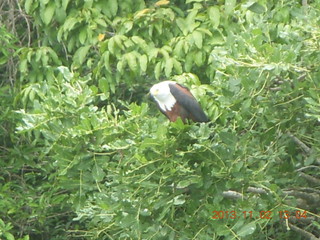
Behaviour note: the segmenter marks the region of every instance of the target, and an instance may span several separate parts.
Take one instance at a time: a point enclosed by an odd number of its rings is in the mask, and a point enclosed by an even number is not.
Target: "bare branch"
[[[319,238],[318,238],[311,233],[304,230],[290,223],[288,223],[288,225],[290,228],[292,230],[296,232],[310,240],[319,240]]]
[[[295,136],[289,132],[288,131],[288,135],[292,138],[294,142],[300,146],[307,154],[310,154],[311,150],[311,148],[310,148]]]
[[[308,181],[314,184],[319,185],[320,185],[320,179],[316,178],[312,176],[301,172],[301,173],[298,175],[302,177]]]
[[[242,196],[244,195],[238,192],[229,190],[230,191],[225,191],[222,193],[223,197],[227,198],[236,199],[241,199],[246,197]]]
[[[320,200],[320,196],[318,194],[314,193],[313,194],[311,193],[307,193],[300,191],[291,190],[289,191],[285,191],[283,192],[289,196],[292,196],[304,199],[311,204],[318,203]]]
[[[262,188],[248,187],[247,191],[252,193],[261,194],[267,194],[267,192],[263,189]]]

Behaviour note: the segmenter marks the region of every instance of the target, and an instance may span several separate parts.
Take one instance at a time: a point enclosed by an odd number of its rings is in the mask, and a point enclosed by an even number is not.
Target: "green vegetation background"
[[[0,157],[0,239],[277,239],[315,239],[320,236],[319,214],[320,184],[320,71],[320,1],[274,0],[178,0],[174,1],[128,0],[5,0],[0,3]],[[147,95],[149,89],[155,82],[170,79],[188,86],[201,103],[213,123],[183,125],[180,121],[171,124],[157,109]],[[221,211],[215,220],[215,211]]]

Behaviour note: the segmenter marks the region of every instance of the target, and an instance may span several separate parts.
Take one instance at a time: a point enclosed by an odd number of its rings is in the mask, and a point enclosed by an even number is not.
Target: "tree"
[[[1,39],[5,44],[0,49],[3,55],[0,73],[4,76],[10,76],[6,70],[13,60],[18,63],[13,80],[4,82],[0,90],[7,98],[1,99],[4,112],[1,122],[3,136],[1,154],[4,158],[1,189],[2,235],[6,238],[68,239],[72,238],[93,239],[205,239],[242,238],[251,239],[280,238],[313,239],[320,235],[319,222],[319,117],[319,72],[319,0],[308,3],[265,1],[248,2],[231,0],[221,1],[189,0],[185,1],[80,1],[25,1],[15,7],[20,10],[14,19],[9,13],[10,0],[2,5],[2,21],[6,23]],[[170,123],[161,115],[146,95],[152,84],[163,79],[172,79],[189,87],[200,102],[212,121],[208,123],[184,125],[181,121]],[[13,45],[11,39],[17,39]]]

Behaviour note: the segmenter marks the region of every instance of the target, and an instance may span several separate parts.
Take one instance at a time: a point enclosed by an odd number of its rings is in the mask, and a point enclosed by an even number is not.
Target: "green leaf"
[[[84,27],[80,30],[79,36],[79,40],[81,44],[84,44],[86,40],[87,36],[87,29],[88,28]]]
[[[155,77],[158,81],[159,80],[161,72],[161,70],[162,62],[158,62],[155,67],[154,71]]]
[[[76,18],[72,17],[69,18],[67,18],[63,26],[64,31],[71,31],[69,30],[73,29],[74,25],[79,22],[78,21]]]
[[[132,36],[131,40],[139,46],[143,51],[147,53],[149,49],[149,47],[145,40],[144,40],[141,38],[137,36]]]
[[[185,67],[184,65],[186,72],[190,72],[193,65],[194,60],[193,58],[193,54],[195,53],[191,52],[186,56],[185,65]]]
[[[192,34],[193,39],[197,47],[200,49],[202,48],[203,38],[202,33],[198,31],[194,31]]]
[[[111,39],[115,39],[114,40],[116,44],[116,46],[118,46],[121,50],[125,50],[125,47],[123,42],[128,39],[126,38],[128,37],[126,37],[123,35],[116,35]]]
[[[40,0],[40,3],[43,5],[47,5],[48,4],[50,0]]]
[[[132,72],[137,72],[137,66],[138,68],[137,61],[136,57],[134,53],[135,52],[131,52],[125,55],[125,60],[126,58],[129,67]]]
[[[181,40],[175,45],[174,50],[174,54],[179,57],[180,56],[183,54],[182,46],[183,48],[185,41],[183,40]]]
[[[49,25],[51,21],[55,11],[56,6],[54,2],[49,2],[49,3],[45,8],[43,12],[42,11],[40,17],[41,15],[42,21],[46,24],[44,25]]]
[[[168,58],[165,63],[165,74],[168,79],[171,75],[173,67],[173,62],[172,58]]]
[[[91,47],[91,45],[87,45],[87,46],[80,47],[75,53],[75,54],[73,58],[76,64],[77,63],[78,65],[82,65],[86,58],[88,52]]]
[[[265,7],[258,3],[259,2],[255,2],[249,6],[248,9],[253,12],[259,14],[261,14],[265,12],[266,11]]]
[[[5,232],[4,235],[7,240],[15,240],[15,238],[11,233],[7,232]]]
[[[101,26],[99,27],[103,26],[101,27],[107,27],[107,26],[106,22],[102,19],[97,18],[96,20],[95,18],[95,22]]]
[[[237,235],[241,237],[244,237],[249,235],[253,233],[254,233],[254,232],[256,229],[256,224],[255,222],[251,222],[247,224],[241,227],[241,228],[238,232],[237,230]]]
[[[95,180],[99,182],[100,181],[102,181],[105,176],[106,175],[101,167],[96,164],[95,164],[92,170],[92,175],[94,179]]]
[[[110,92],[109,91],[109,85],[107,81],[108,80],[104,78],[100,78],[98,84],[99,82],[99,89],[104,93]]]
[[[197,66],[201,66],[203,63],[203,56],[202,52],[203,53],[202,51],[199,51],[195,54],[194,59],[194,60]]]
[[[116,16],[118,9],[118,1],[114,0],[110,0],[112,1],[107,1],[107,2],[104,9],[108,11],[108,15],[109,17],[114,16]]]
[[[49,53],[51,58],[55,64],[60,65],[61,63],[61,62],[58,56],[55,51],[51,48],[47,48],[47,50]]]
[[[199,177],[192,177],[187,179],[186,179],[179,182],[178,181],[177,188],[185,188],[193,184],[199,183],[200,179]]]
[[[66,10],[68,5],[70,1],[71,0],[62,0],[62,6],[64,10],[65,12]]]
[[[232,13],[236,5],[236,0],[225,0],[225,14],[228,15]]]
[[[107,71],[111,72],[111,69],[109,60],[110,56],[110,52],[109,51],[105,51],[107,52],[104,52],[102,58],[103,56],[104,66],[105,67]]]
[[[177,25],[182,32],[184,36],[185,35],[186,36],[188,32],[188,26],[185,20],[186,19],[180,18],[179,17],[176,21]]]
[[[140,67],[142,71],[142,72],[146,72],[147,69],[148,59],[146,55],[142,55],[139,57],[139,61]]]
[[[130,31],[131,30],[133,26],[133,22],[131,21],[126,21],[123,26],[124,26],[125,31],[126,33]]]
[[[199,2],[203,2],[205,0],[186,0],[186,3]]]
[[[219,8],[215,7],[210,7],[209,6],[208,11],[209,18],[213,27],[216,28],[219,26],[220,22],[220,12]]]
[[[178,195],[180,196],[176,196],[174,199],[173,204],[177,206],[182,205],[186,202],[185,197],[185,195]]]
[[[64,66],[59,66],[57,69],[61,72],[65,80],[67,80],[69,83],[70,81],[73,77],[73,73],[71,72],[70,72],[69,68],[68,68]]]
[[[228,132],[223,131],[225,132],[220,132],[219,135],[222,141],[227,145],[233,146],[237,140],[237,137],[234,133]]]
[[[112,38],[108,41],[108,50],[113,54],[115,54],[115,40],[116,39]]]
[[[117,71],[121,73],[122,73],[124,68],[126,64],[126,60],[127,59],[123,58],[119,61],[118,60],[117,67]]]
[[[28,14],[32,13],[29,11],[31,11],[32,3],[33,5],[33,0],[26,0],[25,3],[24,7],[25,6],[26,13]]]
[[[173,58],[172,61],[173,59],[173,66],[175,70],[178,74],[182,74],[183,70],[182,69],[182,65],[181,64],[177,59]]]

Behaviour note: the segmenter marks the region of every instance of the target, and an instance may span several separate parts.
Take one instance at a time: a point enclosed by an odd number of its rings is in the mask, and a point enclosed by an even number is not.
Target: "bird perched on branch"
[[[188,120],[191,120],[195,122],[208,122],[209,120],[208,118],[197,101],[188,88],[173,81],[163,81],[152,86],[150,90],[150,94],[156,102],[160,111],[172,122],[174,122],[180,117],[184,123]]]

